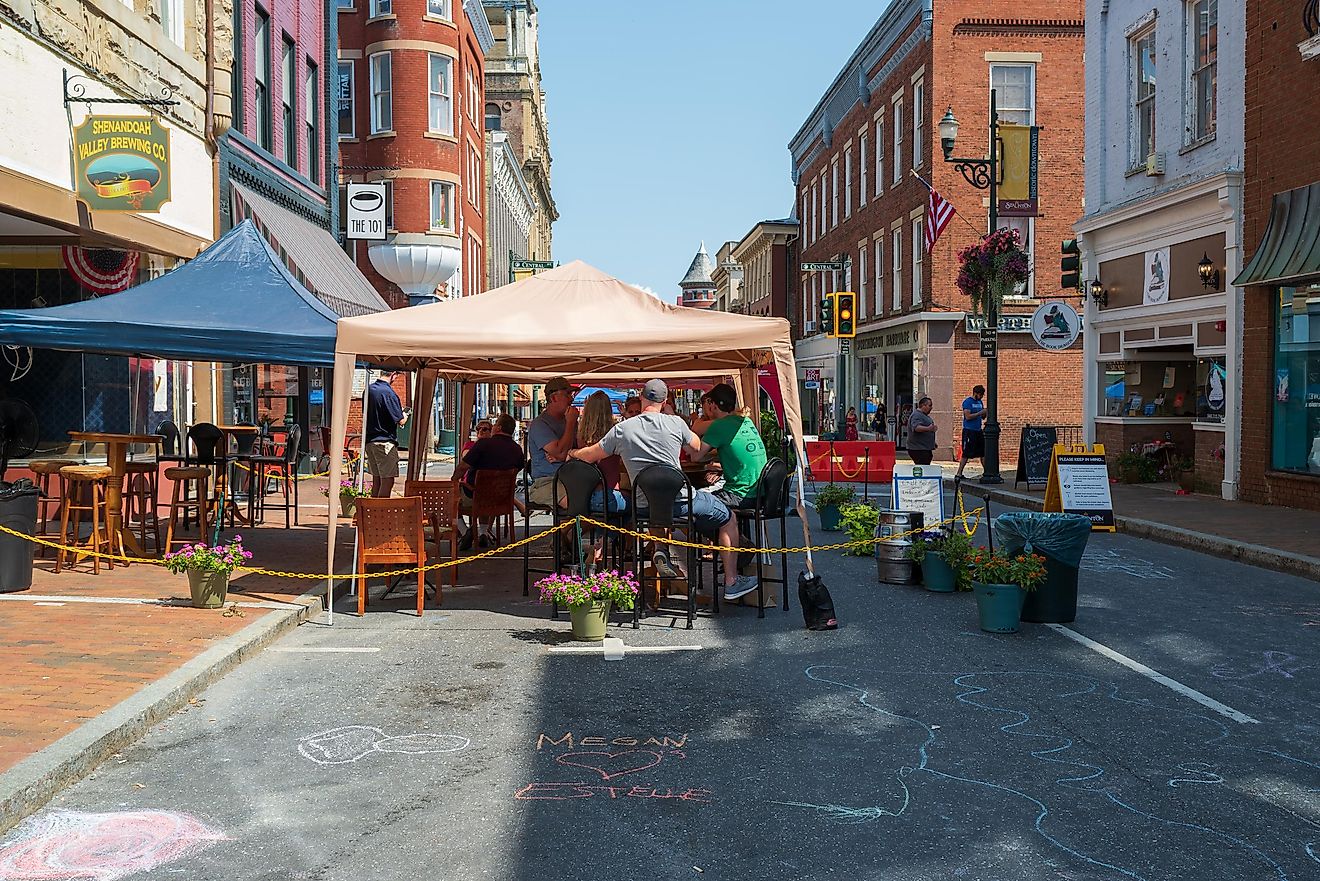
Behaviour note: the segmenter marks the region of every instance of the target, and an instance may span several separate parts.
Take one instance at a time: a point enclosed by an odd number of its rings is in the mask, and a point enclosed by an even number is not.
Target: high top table
[[[126,467],[128,447],[133,444],[159,444],[163,442],[163,436],[152,434],[121,434],[98,432],[73,431],[68,433],[72,440],[92,444],[105,444],[107,448],[107,464],[111,470],[105,493],[108,529],[111,553],[137,557],[147,556],[130,529],[125,527],[122,517],[122,485]]]

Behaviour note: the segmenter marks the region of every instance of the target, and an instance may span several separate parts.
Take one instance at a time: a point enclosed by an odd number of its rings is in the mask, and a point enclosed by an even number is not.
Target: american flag
[[[948,202],[932,187],[928,183],[929,195],[925,232],[925,241],[926,251],[929,252],[956,213],[954,206]]]

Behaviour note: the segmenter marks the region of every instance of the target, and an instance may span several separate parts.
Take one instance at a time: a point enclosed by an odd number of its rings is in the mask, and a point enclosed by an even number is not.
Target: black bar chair
[[[683,530],[690,543],[696,535],[692,516],[693,488],[681,470],[666,464],[653,464],[641,470],[632,483],[633,493],[630,522],[633,531],[640,532],[648,530],[661,532],[654,540],[657,547],[677,528]],[[687,548],[687,628],[692,629],[696,615],[696,591],[693,579],[699,562],[694,548]],[[640,628],[641,608],[645,600],[644,557],[641,537],[634,538],[634,550],[639,569],[639,580],[642,584],[642,595],[634,606],[633,629]],[[653,575],[656,594],[656,609],[660,610],[666,589],[661,589],[662,579],[656,571]],[[686,501],[686,517],[674,517],[674,505],[681,497]]]
[[[222,505],[226,488],[226,470],[229,460],[226,454],[228,450],[221,450],[220,445],[226,436],[215,424],[203,422],[195,424],[186,433],[192,449],[191,455],[187,457],[186,464],[205,467],[211,470],[213,474],[212,481],[207,481],[213,486],[211,497],[198,500],[199,504],[208,507],[217,502]],[[212,522],[219,523],[222,529],[225,512],[222,508],[217,510]],[[184,526],[188,525],[189,513],[184,511]],[[184,485],[184,499],[187,500],[187,484]]]
[[[750,533],[753,546],[758,548],[770,546],[770,523],[776,519],[779,524],[779,547],[786,547],[786,513],[789,499],[790,479],[787,466],[782,459],[775,458],[768,461],[760,476],[753,506],[735,507],[732,512],[739,520],[740,535],[746,540]],[[780,575],[777,579],[766,575],[765,554],[757,552],[755,556],[756,562],[758,617],[763,618],[765,613],[764,586],[767,583],[780,585],[783,611],[788,611],[788,558],[786,553],[780,554]],[[752,525],[751,531],[744,527],[748,522]]]
[[[285,529],[290,528],[290,517],[292,513],[292,525],[298,525],[299,468],[302,456],[301,449],[302,431],[300,425],[294,424],[287,430],[284,449],[279,455],[252,455],[250,459],[258,508],[263,521],[266,509],[271,508],[285,511]],[[277,480],[283,496],[282,504],[269,504],[266,499],[269,479]]]
[[[556,516],[555,507],[533,504],[531,497],[532,480],[530,470],[530,459],[526,458],[521,480],[525,491],[524,497],[523,514],[524,538],[531,537],[531,520],[534,514],[539,512],[551,514],[552,518]],[[524,588],[524,596],[530,595],[531,575],[547,575],[556,574],[560,571],[559,546],[557,540],[554,544],[554,555],[553,569],[533,565],[531,561],[531,547],[533,542],[524,543],[522,547]]]

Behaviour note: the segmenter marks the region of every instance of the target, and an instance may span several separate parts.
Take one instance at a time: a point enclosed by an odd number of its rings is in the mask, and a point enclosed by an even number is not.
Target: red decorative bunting
[[[107,249],[91,249],[65,245],[62,249],[64,262],[70,272],[84,288],[98,295],[116,293],[131,286],[137,275],[140,254],[135,251],[122,251]]]

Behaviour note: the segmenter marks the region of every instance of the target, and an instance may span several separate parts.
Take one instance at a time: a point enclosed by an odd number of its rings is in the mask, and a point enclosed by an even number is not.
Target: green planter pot
[[[197,608],[206,608],[211,609],[220,607],[225,603],[230,574],[204,570],[188,569],[187,573],[189,581],[192,605]]]
[[[351,520],[355,515],[356,505],[356,497],[347,495],[339,495],[339,502],[340,512],[342,518]]]
[[[598,601],[593,603],[570,607],[569,611],[572,627],[573,639],[580,641],[602,641],[606,635],[606,628],[611,606],[610,601]]]
[[[976,598],[981,630],[993,633],[1013,633],[1019,631],[1021,610],[1024,599],[1024,591],[1016,585],[989,585],[973,582],[973,590]]]
[[[934,551],[928,551],[924,556],[921,566],[924,585],[927,590],[933,592],[956,592],[956,573],[942,553]]]
[[[838,504],[828,504],[817,507],[822,531],[840,531],[841,515]]]

